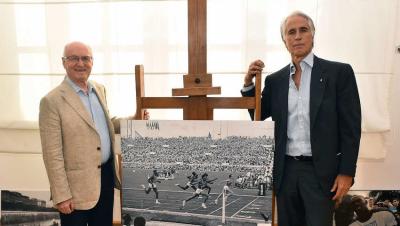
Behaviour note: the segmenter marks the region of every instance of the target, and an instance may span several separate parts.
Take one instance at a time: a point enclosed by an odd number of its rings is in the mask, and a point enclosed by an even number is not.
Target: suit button
[[[101,150],[101,148],[99,147],[97,147],[97,150]]]
[[[101,168],[101,165],[98,165],[98,168]]]

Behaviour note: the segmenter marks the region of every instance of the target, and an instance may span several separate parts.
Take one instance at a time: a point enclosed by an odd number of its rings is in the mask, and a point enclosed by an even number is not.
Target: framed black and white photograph
[[[400,225],[400,205],[399,207],[400,194],[400,190],[354,190],[345,195],[341,203],[335,211],[334,221],[336,226],[395,226]]]
[[[59,215],[56,209],[52,208],[52,203],[50,200],[50,191],[32,191],[10,190],[1,190],[1,226],[59,226],[60,224]]]
[[[167,222],[171,225],[189,224],[194,225],[216,225],[216,222],[231,224],[237,222],[247,222],[251,225],[270,225],[272,217],[272,173],[274,146],[274,127],[273,122],[231,121],[186,121],[121,121],[122,181],[122,218],[124,226],[132,224],[135,217],[141,216],[152,222]]]

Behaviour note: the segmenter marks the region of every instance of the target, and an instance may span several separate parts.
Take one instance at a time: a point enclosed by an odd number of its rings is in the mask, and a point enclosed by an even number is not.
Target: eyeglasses
[[[79,63],[80,59],[83,63],[88,63],[92,61],[93,59],[93,57],[91,56],[77,56],[73,55],[73,56],[62,57],[63,60],[67,60],[73,63]]]

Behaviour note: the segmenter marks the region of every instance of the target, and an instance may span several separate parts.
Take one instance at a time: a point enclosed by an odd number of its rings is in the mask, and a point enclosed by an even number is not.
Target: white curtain
[[[135,113],[135,97],[134,64],[144,64],[145,70],[146,96],[171,96],[171,88],[183,88],[182,75],[187,73],[187,1],[181,1],[37,1],[0,1],[0,50],[0,103],[2,107],[0,114],[0,128],[36,128],[36,123],[40,98],[61,82],[64,76],[61,60],[63,48],[66,43],[75,40],[83,41],[91,45],[94,51],[94,66],[91,79],[96,80],[106,85],[111,115],[124,116]],[[207,30],[208,40],[208,71],[214,75],[213,86],[222,86],[222,96],[240,96],[239,91],[242,85],[243,75],[251,61],[261,58],[266,64],[266,75],[288,64],[290,59],[280,37],[279,25],[284,17],[294,10],[302,10],[315,20],[316,30],[314,54],[322,58],[350,63],[356,72],[362,104],[363,118],[363,132],[371,136],[380,136],[391,128],[388,107],[390,103],[389,92],[393,66],[396,19],[399,1],[395,0],[375,1],[377,0],[280,0],[208,0]],[[216,110],[214,119],[248,120],[247,110]],[[150,110],[153,119],[182,119],[182,110]],[[380,158],[384,156],[384,147],[373,151],[367,143],[362,145],[361,156],[372,158]]]

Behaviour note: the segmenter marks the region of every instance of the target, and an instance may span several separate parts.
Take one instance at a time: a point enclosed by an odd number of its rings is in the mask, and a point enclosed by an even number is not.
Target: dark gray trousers
[[[114,189],[114,174],[112,162],[110,159],[109,161],[101,166],[101,190],[99,200],[95,207],[91,209],[87,210],[75,210],[70,214],[64,214],[60,213],[61,226],[112,226],[113,220]]]
[[[313,165],[313,161],[300,161],[292,159],[286,159],[284,175],[280,191],[277,196],[278,222],[278,226],[332,226],[333,219],[334,203],[331,199],[331,196],[324,192],[319,184]]]

